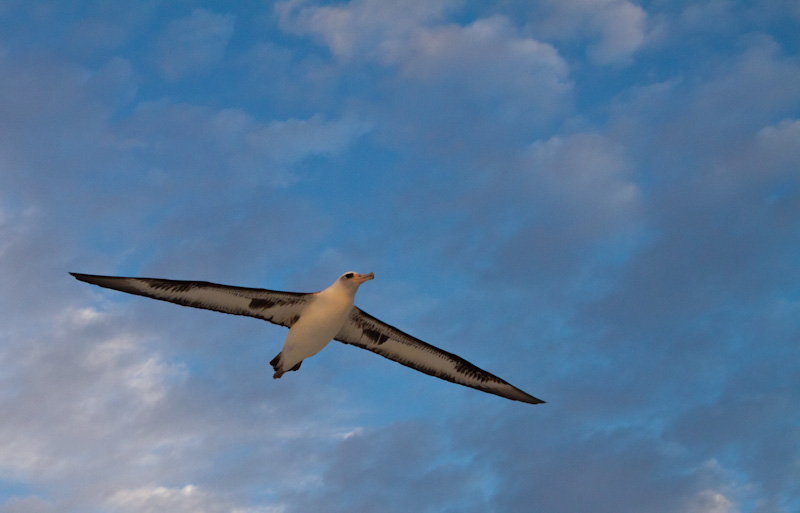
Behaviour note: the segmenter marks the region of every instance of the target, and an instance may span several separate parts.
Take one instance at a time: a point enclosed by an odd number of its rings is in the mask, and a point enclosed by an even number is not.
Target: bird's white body
[[[341,280],[337,280],[328,288],[315,294],[313,298],[303,311],[299,319],[290,329],[285,340],[281,353],[281,369],[276,372],[281,374],[291,369],[297,364],[321,351],[339,332],[348,318],[354,306],[354,300],[357,287],[349,287]]]

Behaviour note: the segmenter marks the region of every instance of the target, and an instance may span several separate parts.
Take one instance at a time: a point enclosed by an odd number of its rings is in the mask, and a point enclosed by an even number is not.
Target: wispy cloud
[[[115,8],[42,3],[5,3],[0,20],[0,429],[0,511],[239,511],[623,511],[645,509],[667,513],[786,513],[797,509],[799,352],[800,89],[795,7],[712,0],[688,5],[609,0],[601,2],[292,2],[213,8],[190,4],[160,10],[143,3]],[[359,292],[358,306],[410,333],[487,368],[549,403],[528,408],[425,376],[351,347],[333,344],[289,376],[273,381],[267,363],[278,351],[286,330],[253,320],[190,309],[88,287],[69,278],[68,271],[208,280],[245,286],[312,291],[347,270],[375,271],[377,279]]]

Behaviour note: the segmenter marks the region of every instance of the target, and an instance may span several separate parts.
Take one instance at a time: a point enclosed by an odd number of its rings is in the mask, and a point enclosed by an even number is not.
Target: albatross
[[[362,348],[416,370],[435,377],[509,399],[534,404],[544,402],[458,356],[422,341],[366,313],[354,305],[355,295],[361,284],[374,278],[374,273],[361,274],[351,271],[343,274],[331,285],[322,291],[310,293],[288,292],[223,285],[201,281],[189,281],[151,278],[121,277],[69,273],[78,280],[103,287],[185,306],[262,319],[289,329],[282,349],[270,363],[274,370],[273,378],[280,378],[287,372],[299,370],[303,361],[319,352],[332,340]]]

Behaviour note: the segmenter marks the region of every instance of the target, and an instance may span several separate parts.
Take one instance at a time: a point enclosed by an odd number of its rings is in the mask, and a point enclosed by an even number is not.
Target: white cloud
[[[0,425],[0,473],[23,474],[35,472],[60,474],[76,447],[88,442],[103,445],[109,442],[106,436],[153,408],[184,373],[182,367],[168,364],[157,354],[148,354],[134,336],[121,333],[107,340],[98,339],[95,333],[105,331],[113,320],[93,312],[86,319],[85,310],[69,308],[52,316],[48,323],[52,333],[39,333],[34,340],[21,339],[6,347],[0,357],[0,381],[5,392],[0,399],[8,423]],[[63,433],[64,437],[51,439],[48,430],[58,427]],[[112,459],[119,453],[111,453],[106,456]],[[125,443],[115,449],[125,451]]]
[[[449,2],[384,3],[365,1],[291,4],[283,24],[305,38],[256,31],[261,11],[236,43],[271,46],[265,63],[291,89],[296,81],[321,82],[320,89],[297,87],[295,102],[277,112],[233,76],[226,94],[168,86],[169,100],[128,107],[139,92],[159,99],[163,82],[141,58],[164,20],[154,18],[123,45],[106,40],[121,56],[99,64],[100,56],[58,51],[48,61],[27,24],[2,41],[13,48],[36,40],[35,51],[0,56],[1,126],[8,137],[0,142],[0,262],[3,297],[0,306],[0,511],[235,511],[295,511],[618,511],[648,503],[656,513],[733,513],[741,500],[736,484],[752,485],[750,499],[780,506],[794,484],[797,438],[787,426],[797,413],[797,312],[790,308],[759,320],[757,312],[793,298],[797,280],[797,59],[762,41],[740,56],[730,47],[714,47],[711,61],[689,51],[667,66],[653,60],[653,74],[665,83],[634,99],[629,86],[643,77],[619,73],[601,89],[626,108],[606,110],[584,83],[571,92],[568,56],[587,42],[593,62],[624,62],[647,44],[647,27],[660,5],[644,15],[635,2],[567,2],[578,14],[564,19],[565,54],[542,41],[564,40],[520,27],[501,2],[448,15]],[[383,266],[390,283],[360,297],[411,320],[408,331],[457,351],[467,350],[513,383],[538,388],[550,404],[530,410],[396,367],[411,386],[396,387],[382,375],[396,368],[365,353],[366,373],[354,372],[347,348],[332,347],[289,379],[273,381],[266,370],[286,331],[256,321],[192,310],[92,288],[65,275],[76,264],[88,272],[145,270],[176,278],[237,277],[219,282],[269,286],[308,279],[360,257]],[[587,294],[571,295],[568,301],[539,301],[543,283],[558,292],[583,279],[601,250],[616,251],[642,222],[660,238],[617,268],[603,267],[591,277],[611,281],[616,295],[586,309]],[[578,109],[595,110],[597,126],[566,134],[555,130],[574,93]],[[229,70],[231,48],[219,40],[222,56],[176,68],[177,76]],[[723,457],[731,479],[703,475],[697,461]],[[65,33],[62,23],[43,26],[51,45]],[[348,169],[317,162],[340,154]],[[351,178],[366,186],[341,197]],[[703,403],[730,384],[724,401]],[[419,426],[392,423],[398,419],[418,418]],[[314,174],[313,186],[291,181]],[[589,80],[608,71],[589,66]],[[306,44],[313,37],[331,52]],[[324,96],[305,103],[308,90]],[[612,493],[621,481],[627,493]]]
[[[231,508],[221,505],[210,497],[208,493],[193,485],[187,485],[181,488],[170,488],[162,486],[153,486],[117,491],[108,499],[107,503],[111,511],[123,513],[160,513],[168,511],[172,513],[200,513],[229,512]]]
[[[552,46],[529,38],[519,37],[507,18],[499,16],[477,20],[468,26],[450,25],[419,29],[411,39],[385,53],[386,60],[399,63],[404,74],[424,80],[440,78],[470,80],[475,88],[487,88],[493,93],[507,89],[521,95],[523,86],[533,88],[538,80],[555,89],[562,87],[568,73],[568,66]],[[543,89],[540,82],[534,92]]]
[[[738,513],[740,510],[723,494],[714,490],[705,490],[700,492],[691,500],[689,504],[681,513]]]
[[[168,79],[178,79],[189,73],[201,72],[219,61],[223,56],[228,43],[234,32],[234,15],[217,14],[203,9],[195,9],[189,17],[174,21],[168,25],[157,44],[157,59],[160,69]]]
[[[565,138],[555,137],[545,141],[538,141],[531,146],[529,159],[530,191],[540,201],[550,205],[550,210],[543,215],[570,216],[569,227],[561,227],[572,235],[581,238],[602,239],[636,221],[641,211],[641,194],[637,185],[629,179],[632,164],[626,159],[623,150],[606,137],[596,134],[577,134]]]
[[[456,162],[473,165],[475,161],[502,158],[515,150],[515,146],[529,141],[533,131],[557,122],[570,110],[572,87],[568,65],[553,46],[525,36],[507,17],[500,15],[479,18],[467,24],[448,22],[443,14],[454,5],[444,1],[418,10],[402,4],[385,13],[385,2],[358,0],[350,3],[321,7],[284,4],[280,11],[284,30],[316,38],[329,48],[338,66],[344,68],[380,66],[385,77],[364,86],[374,89],[382,100],[366,104],[377,140],[405,155],[412,151],[452,166]]]
[[[70,483],[65,492],[47,498],[62,506],[109,496],[108,507],[120,512],[163,511],[234,511],[239,504],[220,503],[220,490],[227,487],[249,488],[253,479],[274,483],[315,480],[299,447],[326,447],[354,429],[340,414],[329,397],[298,397],[294,390],[298,382],[272,383],[265,370],[267,358],[246,368],[240,364],[222,383],[210,384],[207,376],[190,375],[189,366],[168,362],[155,347],[166,348],[177,343],[141,334],[154,320],[150,318],[132,322],[131,316],[67,306],[63,311],[36,318],[47,330],[34,333],[30,339],[20,333],[0,347],[0,408],[5,422],[0,423],[0,479],[25,482],[31,477],[51,483]],[[30,497],[0,505],[0,511],[18,511],[26,506],[46,508],[49,504]],[[227,453],[235,454],[245,443],[260,447],[228,468]],[[202,489],[196,486],[170,487],[178,478],[190,483],[206,480],[212,472],[214,487]],[[304,419],[305,410],[331,409],[319,419]],[[196,333],[189,342],[199,352]],[[302,385],[313,387],[313,373]],[[252,474],[250,479],[240,480],[241,472]],[[221,468],[211,463],[218,458],[224,462]],[[126,325],[141,326],[135,330],[125,330]],[[310,408],[308,401],[319,404]]]
[[[535,32],[558,41],[569,40],[578,40],[587,44],[589,58],[596,64],[628,63],[635,52],[645,44],[648,38],[647,13],[643,8],[627,0],[547,0],[542,8],[533,10],[530,16]]]
[[[311,35],[321,40],[337,58],[347,62],[375,62],[388,67],[397,68],[403,78],[444,95],[444,101],[477,101],[486,106],[486,110],[498,109],[503,119],[519,116],[527,119],[548,118],[558,107],[563,96],[571,87],[568,77],[569,67],[552,46],[518,34],[518,30],[506,17],[498,15],[479,19],[465,26],[442,21],[442,14],[449,6],[448,2],[434,3],[420,10],[400,2],[388,11],[385,3],[372,0],[359,0],[335,7],[297,7],[295,3],[285,3],[279,8],[284,28],[298,34]]]
[[[296,163],[311,155],[336,154],[343,151],[358,138],[370,130],[370,125],[354,118],[347,118],[331,121],[326,120],[320,115],[315,115],[308,119],[291,119],[284,121],[274,121],[253,129],[245,138],[251,147],[263,152],[280,164],[286,165]]]
[[[773,172],[783,170],[783,171],[796,170],[795,166],[800,160],[800,120],[786,119],[775,125],[767,126],[761,129],[756,136],[756,143],[759,154],[757,158],[762,162],[769,162]]]
[[[446,0],[427,1],[423,0],[406,0],[387,3],[376,0],[355,0],[346,4],[335,6],[316,6],[306,7],[302,1],[293,0],[277,4],[276,9],[281,19],[281,26],[286,30],[299,34],[313,34],[320,38],[336,57],[345,60],[386,59],[407,41],[413,38],[414,33],[424,26],[441,20],[445,11],[461,2]]]
[[[186,371],[182,366],[168,364],[158,353],[147,355],[136,355],[138,340],[124,334],[98,344],[87,353],[86,362],[88,368],[104,373],[110,371],[116,378],[113,386],[106,389],[106,393],[119,387],[119,392],[131,396],[126,398],[115,397],[114,400],[123,400],[131,406],[138,404],[150,407],[165,397],[171,384],[185,377]],[[97,403],[99,395],[93,395],[90,402]]]
[[[591,28],[600,34],[600,38],[596,45],[590,46],[589,53],[590,58],[597,63],[604,64],[627,61],[644,43],[646,38],[645,29],[647,14],[642,8],[627,1],[608,2],[607,8],[596,11],[588,23]]]

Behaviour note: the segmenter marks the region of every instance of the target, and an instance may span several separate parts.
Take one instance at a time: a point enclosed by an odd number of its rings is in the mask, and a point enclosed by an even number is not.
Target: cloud
[[[390,62],[398,62],[403,74],[424,82],[457,79],[467,82],[467,75],[472,73],[472,87],[485,90],[491,94],[502,96],[507,92],[514,93],[512,97],[523,96],[523,90],[536,84],[543,90],[567,88],[565,82],[568,72],[566,63],[551,46],[532,39],[517,36],[513,27],[505,17],[495,16],[477,20],[467,26],[445,25],[419,30],[412,39],[387,50],[383,58]]]
[[[531,145],[526,165],[528,185],[528,195],[542,211],[540,224],[547,225],[551,222],[548,216],[563,217],[561,221],[556,220],[552,230],[580,241],[607,241],[613,245],[614,234],[627,231],[635,227],[641,214],[642,195],[639,186],[632,181],[632,164],[620,147],[607,137],[592,133],[572,135],[564,139],[556,137],[546,141],[537,141]],[[562,248],[570,244],[559,244]]]
[[[352,117],[338,120],[328,120],[318,114],[306,119],[275,120],[264,123],[237,109],[225,109],[217,111],[192,105],[174,105],[165,101],[141,103],[123,129],[126,142],[137,152],[147,152],[162,163],[163,171],[168,174],[176,172],[212,173],[223,171],[276,187],[288,185],[294,180],[290,170],[292,165],[313,156],[339,153],[370,130],[368,124]]]
[[[736,513],[740,510],[723,494],[713,490],[705,490],[698,493],[696,497],[685,510],[685,513]]]
[[[223,57],[228,43],[234,32],[234,15],[217,14],[203,9],[195,9],[188,17],[171,22],[157,41],[157,54],[156,58],[160,69],[167,79],[176,80],[188,74],[203,72],[216,63]]]
[[[648,14],[642,7],[626,0],[576,0],[558,1],[547,1],[539,8],[532,10],[529,19],[535,33],[557,41],[587,41],[587,55],[592,62],[599,65],[618,64],[629,64],[634,54],[645,45],[648,39]]]
[[[75,24],[81,13],[38,3],[14,32],[0,31],[0,86],[0,252],[0,281],[0,511],[10,511],[393,511],[621,511],[647,507],[660,513],[770,513],[796,510],[798,355],[798,191],[800,68],[783,32],[791,22],[767,9],[739,11],[719,2],[692,9],[621,1],[485,4],[359,0],[348,3],[286,2],[277,7],[239,6],[227,16],[199,10],[176,22],[151,9],[133,25],[89,8],[96,22]],[[267,363],[278,351],[286,331],[259,321],[170,305],[78,284],[65,271],[145,274],[302,291],[326,285],[334,272],[363,267],[380,277],[359,294],[359,305],[415,335],[451,350],[549,401],[540,408],[519,405],[425,376],[353,348],[334,345],[282,380],[271,380]],[[177,27],[213,41],[196,61],[187,42],[187,67],[154,70],[152,50]],[[82,26],[95,31],[62,52],[60,41]],[[726,26],[705,30],[701,19],[717,12]],[[650,44],[654,24],[665,27],[658,44]],[[209,80],[220,75],[232,86],[220,89]]]
[[[568,336],[574,345],[571,358],[591,347],[597,367],[580,367],[580,375],[600,373],[577,386],[591,403],[613,396],[613,409],[620,405],[639,414],[665,406],[674,412],[653,413],[666,425],[665,439],[701,459],[716,460],[730,475],[709,491],[695,490],[686,508],[693,510],[748,511],[755,507],[752,489],[762,490],[771,502],[758,506],[766,511],[792,510],[785,505],[788,468],[798,459],[793,436],[760,436],[753,433],[791,433],[785,420],[793,415],[789,390],[798,389],[792,366],[767,372],[765,361],[797,361],[786,320],[795,307],[793,295],[783,284],[797,281],[795,244],[784,244],[796,234],[800,208],[797,175],[788,163],[796,159],[796,119],[778,114],[790,112],[799,95],[783,88],[797,73],[797,60],[783,56],[770,41],[759,40],[700,79],[657,84],[631,99],[610,134],[625,134],[627,157],[634,162],[632,169],[649,169],[647,176],[653,185],[643,183],[640,215],[645,228],[645,242],[631,255],[607,294],[579,311],[579,336]],[[607,365],[614,369],[616,385],[598,390],[589,384],[613,381],[600,376]],[[748,476],[737,480],[734,468]],[[769,373],[770,380],[758,382]]]
[[[122,58],[113,58],[94,69],[73,65],[46,55],[28,55],[15,53],[0,57],[4,69],[0,76],[0,103],[6,114],[0,122],[0,127],[9,135],[0,142],[0,161],[5,166],[0,181],[6,187],[19,191],[19,199],[26,200],[50,193],[65,186],[64,180],[87,172],[95,167],[86,165],[87,160],[98,167],[111,166],[119,149],[108,129],[108,120],[117,109],[127,107],[137,91],[137,81],[129,62]],[[43,179],[32,182],[25,178],[33,173]],[[72,139],[69,145],[62,144],[65,139]],[[71,137],[77,133],[82,137]]]
[[[554,137],[533,142],[511,155],[500,155],[485,172],[468,167],[455,171],[449,182],[462,181],[461,199],[466,209],[450,221],[458,226],[444,241],[435,239],[421,244],[429,250],[439,244],[445,244],[444,253],[452,265],[463,265],[467,272],[482,277],[482,287],[487,279],[516,284],[526,290],[531,302],[533,295],[547,301],[585,301],[607,291],[632,254],[639,250],[648,233],[643,219],[645,196],[636,180],[635,161],[612,136],[587,132]],[[429,194],[421,192],[411,201],[419,201],[420,207],[436,203],[441,190],[433,188]],[[452,211],[443,207],[442,216]]]
[[[469,72],[470,78],[479,80],[476,88],[491,85],[502,88],[504,84],[527,86],[535,80],[555,81],[561,87],[568,71],[566,64],[551,46],[516,34],[513,26],[503,15],[479,19],[465,26],[441,22],[443,13],[451,2],[427,3],[425,9],[414,9],[401,3],[394,4],[394,10],[387,10],[385,4],[372,0],[359,0],[342,6],[332,7],[305,7],[297,9],[294,2],[285,3],[278,7],[284,28],[298,34],[309,34],[322,40],[335,57],[348,61],[374,61],[386,66],[397,66],[403,75],[423,81],[461,78],[463,82]]]
[[[269,155],[277,162],[284,165],[298,162],[309,156],[325,154],[336,154],[345,151],[352,142],[370,130],[369,125],[352,118],[339,120],[331,122],[324,120],[321,115],[316,115],[306,120],[291,119],[286,121],[273,122],[256,130],[248,138],[250,144]]]
[[[629,2],[608,2],[607,8],[597,11],[588,23],[591,28],[600,33],[600,41],[594,46],[589,48],[589,57],[596,63],[605,64],[623,61],[629,61],[633,53],[643,46],[646,40],[645,25],[647,14],[642,8]],[[592,2],[586,5],[596,5]]]
[[[157,354],[143,354],[140,340],[126,334],[118,334],[107,337],[110,320],[92,310],[62,311],[52,321],[53,333],[36,334],[33,340],[22,337],[13,345],[3,347],[2,360],[16,362],[13,372],[3,376],[5,392],[2,397],[8,423],[4,424],[2,449],[4,471],[19,475],[42,472],[52,478],[68,471],[66,461],[75,459],[73,451],[80,447],[87,451],[80,459],[85,462],[105,450],[107,459],[119,457],[127,448],[124,443],[115,444],[113,433],[136,422],[136,418],[152,408],[158,407],[171,383],[177,383],[182,373],[179,368],[167,363]],[[49,440],[48,432],[56,426],[62,431],[63,439]],[[52,341],[55,347],[49,347],[44,341]]]
[[[286,171],[308,157],[340,154],[369,128],[354,118],[330,120],[322,115],[262,122],[238,109],[217,110],[167,102],[136,102],[136,74],[130,61],[116,57],[94,69],[47,58],[26,59],[9,53],[0,74],[9,137],[0,144],[2,195],[0,206],[0,265],[14,273],[2,273],[0,324],[5,326],[0,354],[1,407],[0,478],[3,482],[2,510],[86,511],[106,499],[120,511],[162,507],[165,502],[176,507],[246,510],[248,504],[226,502],[221,486],[251,490],[254,475],[263,483],[285,475],[290,481],[308,475],[304,457],[276,455],[313,440],[323,446],[340,432],[355,429],[350,423],[323,422],[272,424],[273,406],[240,409],[264,417],[254,424],[236,417],[238,394],[262,396],[266,364],[278,349],[265,347],[263,332],[249,339],[272,355],[252,359],[252,390],[244,393],[242,367],[219,371],[238,384],[235,391],[207,381],[208,366],[227,368],[220,358],[210,357],[220,340],[241,340],[245,332],[223,322],[211,339],[172,332],[177,325],[168,311],[153,331],[160,314],[137,317],[135,305],[126,316],[96,292],[80,286],[65,273],[76,268],[98,272],[154,261],[159,269],[175,269],[194,277],[226,269],[258,268],[261,274],[283,266],[269,264],[270,256],[292,262],[306,253],[304,243],[292,243],[293,233],[301,233],[307,242],[326,230],[319,208],[302,198],[268,193],[276,183],[252,171],[271,166]],[[263,436],[276,436],[280,443],[266,442],[260,456],[253,453],[243,462],[231,457],[244,442]],[[301,408],[307,399],[334,404],[334,399],[296,397],[293,383],[279,384],[284,398]],[[279,416],[286,420],[304,416],[290,405]],[[9,483],[35,481],[43,488],[9,488]],[[195,347],[190,357],[177,355],[182,341]],[[108,259],[86,248],[109,247],[114,256]],[[227,172],[233,170],[253,179],[234,183]],[[210,455],[220,462],[212,471],[203,461]],[[192,257],[188,254],[217,254],[219,259]],[[166,204],[171,214],[157,213]],[[225,187],[212,184],[216,175]],[[197,231],[198,216],[206,218]]]
[[[716,127],[719,136],[726,138],[741,130],[748,131],[774,121],[776,116],[795,105],[799,96],[798,91],[787,86],[788,81],[800,78],[800,64],[793,58],[783,54],[781,47],[770,37],[754,36],[746,45],[744,50],[729,61],[722,62],[709,69],[711,76],[696,88],[689,112],[698,127],[692,132],[696,134],[703,127]],[[714,138],[717,134],[708,133],[706,137]],[[749,102],[739,102],[740,98],[748,98]]]
[[[5,513],[48,513],[58,511],[58,508],[51,503],[37,497],[28,497],[22,498],[16,497],[12,497],[3,503],[0,503],[0,512]]]
[[[800,119],[785,119],[774,125],[766,126],[759,131],[756,137],[757,159],[763,163],[766,158],[769,163],[769,171],[784,176],[789,169],[800,157],[800,149],[797,145],[800,141]]]
[[[104,311],[83,308],[61,311],[47,319],[49,330],[28,336],[20,334],[0,349],[0,358],[5,370],[0,376],[0,401],[5,421],[0,426],[0,476],[23,482],[35,475],[40,483],[70,482],[69,489],[45,497],[62,505],[62,510],[84,510],[99,499],[114,511],[154,511],[164,507],[177,511],[227,511],[248,506],[240,500],[229,502],[229,490],[246,490],[269,481],[275,487],[309,478],[305,458],[295,451],[300,446],[316,445],[319,450],[355,428],[343,417],[340,426],[327,414],[321,422],[298,421],[309,400],[336,403],[328,397],[297,397],[297,381],[282,383],[280,395],[264,394],[266,355],[247,371],[240,363],[224,383],[209,381],[208,364],[225,374],[226,363],[216,357],[201,365],[211,347],[193,336],[194,355],[177,356],[179,337],[169,333],[175,321],[165,318],[161,330],[137,317],[135,308],[123,314],[106,302]],[[255,442],[263,448],[242,459],[236,455],[241,447]],[[33,495],[16,499],[16,504],[47,504]],[[177,476],[189,483],[173,488]],[[260,396],[261,407],[250,401]],[[76,466],[82,469],[79,477],[73,473]],[[4,506],[13,510],[14,500]]]
[[[251,255],[261,254],[260,266],[269,267],[264,246],[277,237],[287,242],[294,232],[309,238],[324,233],[327,225],[320,208],[295,195],[275,192],[298,182],[295,166],[307,159],[339,156],[371,129],[368,123],[352,115],[337,119],[315,113],[306,118],[260,120],[239,108],[215,109],[167,101],[136,101],[138,79],[130,61],[116,57],[92,70],[43,57],[24,59],[11,53],[5,57],[5,73],[0,74],[1,103],[8,114],[3,119],[9,135],[0,142],[1,188],[18,192],[2,198],[3,222],[9,226],[0,242],[2,263],[21,270],[5,278],[6,286],[38,290],[58,283],[65,270],[86,269],[94,264],[84,257],[71,264],[80,247],[129,247],[116,252],[116,266],[132,265],[137,270],[152,259],[182,268],[188,273],[192,268],[164,256],[178,240],[183,251],[220,255],[216,260],[196,259],[196,271],[208,276],[234,262],[229,268],[243,269],[258,264]],[[32,314],[58,295],[46,295],[27,304],[24,299],[8,306],[20,315]],[[305,250],[290,243],[285,251],[269,251],[275,258],[292,260]],[[70,222],[83,216],[91,219],[91,235],[78,235]],[[118,228],[131,222],[144,222],[134,235]],[[240,249],[232,254],[209,249],[217,244]],[[231,206],[221,189],[239,197]],[[197,231],[197,219],[205,219],[202,230]],[[110,265],[94,261],[95,268]],[[243,239],[259,247],[243,245]],[[161,215],[152,212],[167,207]]]
[[[218,504],[209,504],[209,497],[195,486],[187,485],[181,488],[146,487],[130,490],[121,490],[114,493],[108,501],[111,511],[145,513],[167,511],[179,513],[185,512],[198,513],[208,513],[230,511],[230,509]]]
[[[387,12],[383,3],[364,0],[334,7],[299,7],[294,3],[285,3],[279,8],[283,28],[297,34],[310,35],[322,41],[336,58],[346,63],[376,63],[388,69],[394,78],[375,85],[384,89],[388,112],[374,114],[399,119],[427,120],[427,127],[402,127],[421,135],[420,139],[437,145],[452,153],[452,142],[440,140],[452,131],[450,127],[459,126],[461,132],[473,130],[486,137],[486,128],[496,121],[510,128],[492,138],[493,144],[515,136],[513,128],[523,124],[545,125],[561,112],[560,106],[571,90],[568,66],[551,45],[522,36],[506,17],[499,15],[478,19],[466,25],[442,22],[441,17],[449,6],[445,3],[434,3],[422,10],[407,9],[398,4],[398,12]],[[413,133],[387,134],[387,140],[403,137],[415,137]],[[471,147],[477,142],[471,137],[466,137],[465,149]],[[469,118],[461,115],[468,104]],[[405,122],[389,124],[403,126]]]
[[[400,140],[416,145],[427,154],[439,158],[469,161],[486,161],[521,143],[520,139],[557,121],[569,108],[572,85],[567,64],[550,45],[519,36],[506,17],[497,16],[478,20],[466,26],[444,25],[420,30],[413,39],[398,47],[404,51],[391,53],[391,59],[397,65],[398,79],[387,92],[386,112],[375,114],[381,117],[390,116],[395,119],[386,135],[387,141]]]
[[[396,51],[401,51],[403,44],[413,37],[415,33],[427,25],[442,21],[445,13],[462,2],[452,0],[437,0],[433,1],[407,0],[394,2],[390,5],[374,0],[357,0],[339,6],[307,6],[304,2],[293,0],[276,4],[276,10],[280,17],[282,29],[299,34],[312,34],[320,38],[336,58],[347,60],[375,59],[388,62]]]
[[[654,245],[646,254],[655,259],[646,265],[659,272],[641,270],[629,287],[638,289],[648,282],[647,289],[662,292],[646,296],[651,300],[668,299],[667,303],[691,308],[700,297],[716,302],[732,296],[742,300],[759,290],[768,290],[767,282],[777,284],[781,273],[790,272],[788,253],[776,249],[784,245],[780,241],[794,229],[785,223],[787,213],[796,208],[795,180],[786,164],[794,153],[789,149],[794,136],[794,121],[779,115],[800,99],[799,92],[787,90],[784,84],[800,78],[800,69],[794,59],[783,58],[771,42],[760,40],[732,58],[727,64],[713,69],[707,79],[690,84],[678,83],[652,90],[632,100],[618,118],[621,132],[627,134],[630,156],[657,173],[662,179],[647,202],[647,223],[655,236]],[[766,269],[753,281],[747,268],[758,261],[770,261],[775,274]],[[693,300],[685,295],[703,282],[708,289]],[[665,290],[677,291],[678,275],[684,286],[680,300]],[[651,311],[673,312],[665,303]],[[651,279],[663,280],[664,289],[655,286]],[[630,272],[638,268],[639,262],[635,259],[629,267]]]
[[[460,511],[475,512],[490,509],[490,493],[487,489],[486,477],[475,469],[470,468],[468,461],[439,460],[446,452],[445,439],[426,426],[411,422],[402,422],[385,427],[359,431],[339,442],[326,456],[320,483],[315,488],[299,489],[284,498],[288,506],[286,511],[308,511],[322,509],[329,511],[369,512],[377,510],[391,512],[434,510],[442,508],[456,508]]]

